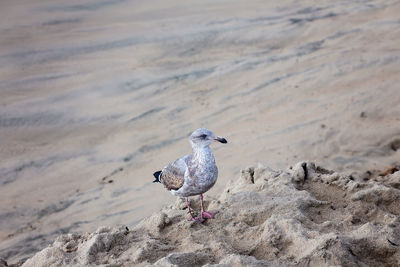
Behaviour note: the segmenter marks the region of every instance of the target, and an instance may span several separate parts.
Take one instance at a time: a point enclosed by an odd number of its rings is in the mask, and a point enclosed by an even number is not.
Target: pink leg
[[[214,216],[219,212],[217,211],[205,211],[204,208],[203,200],[203,196],[204,195],[200,194],[201,206],[201,217],[204,219],[210,219],[214,218]]]
[[[188,198],[186,198],[186,202],[189,212],[189,213],[191,217],[189,220],[192,221],[196,221],[200,223],[201,223],[205,220],[202,218],[197,218],[193,216],[190,206],[190,202],[189,202]]]

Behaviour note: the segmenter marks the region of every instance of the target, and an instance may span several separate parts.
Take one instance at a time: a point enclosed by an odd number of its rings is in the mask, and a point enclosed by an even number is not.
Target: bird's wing
[[[185,174],[188,169],[188,163],[191,159],[191,155],[188,155],[175,161],[167,165],[162,171],[160,175],[160,180],[163,185],[169,190],[174,189],[172,190],[177,190],[183,186]]]

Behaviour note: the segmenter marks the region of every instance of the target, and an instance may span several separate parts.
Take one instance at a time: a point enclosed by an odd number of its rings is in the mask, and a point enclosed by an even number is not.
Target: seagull
[[[155,180],[152,183],[158,182],[163,184],[166,189],[170,191],[173,195],[186,198],[186,202],[190,216],[191,221],[203,222],[206,219],[212,219],[219,211],[204,211],[203,194],[211,188],[216,182],[218,174],[218,169],[215,162],[215,159],[210,146],[213,141],[217,141],[221,143],[227,143],[226,139],[215,135],[209,130],[205,128],[199,128],[192,133],[189,138],[192,149],[192,153],[176,160],[170,163],[161,170],[154,173]],[[196,195],[200,195],[201,207],[201,216],[198,218],[194,217],[190,205],[189,196],[195,196]]]

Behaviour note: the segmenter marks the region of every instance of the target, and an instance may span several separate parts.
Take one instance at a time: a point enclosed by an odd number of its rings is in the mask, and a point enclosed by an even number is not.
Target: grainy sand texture
[[[202,224],[188,220],[189,216],[184,201],[176,203],[151,216],[132,229],[122,226],[114,228],[100,228],[89,234],[68,234],[58,237],[52,245],[38,253],[22,266],[57,266],[73,264],[83,266],[104,264],[104,266],[148,266],[152,263],[156,266],[348,266],[400,266],[400,172],[367,181],[358,181],[353,177],[325,169],[310,162],[300,162],[284,171],[275,171],[270,168],[261,166],[244,169],[233,183],[227,186],[220,197],[209,202],[208,208],[221,211],[216,217]]]
[[[237,179],[237,172],[259,162],[276,170],[284,169],[298,161],[309,160],[320,166],[362,179],[371,179],[376,170],[383,170],[400,163],[400,3],[393,0],[349,1],[290,1],[191,1],[83,0],[61,1],[39,0],[1,0],[0,7],[0,256],[9,263],[22,262],[50,244],[61,234],[93,232],[101,226],[110,227],[125,225],[130,229],[166,205],[171,205],[176,199],[161,186],[152,184],[152,173],[173,160],[191,152],[187,136],[196,128],[205,127],[228,140],[227,146],[213,146],[219,171],[218,183],[205,195],[214,198],[222,193],[228,181]],[[326,219],[335,222],[336,212],[325,209],[317,223]],[[271,256],[259,258],[257,248],[252,255],[258,260],[279,261]],[[217,263],[224,258],[219,256],[203,263]],[[289,248],[284,255],[295,255]]]

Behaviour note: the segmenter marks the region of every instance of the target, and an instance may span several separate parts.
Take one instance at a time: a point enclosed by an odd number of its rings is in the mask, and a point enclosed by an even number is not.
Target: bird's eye
[[[201,138],[199,139],[204,139],[208,136],[205,134],[203,134],[197,137]]]

